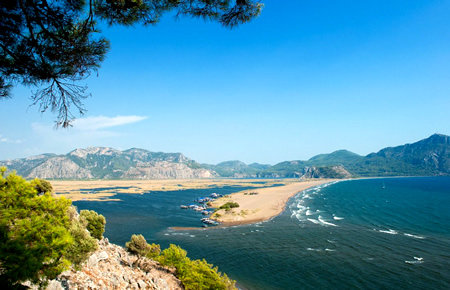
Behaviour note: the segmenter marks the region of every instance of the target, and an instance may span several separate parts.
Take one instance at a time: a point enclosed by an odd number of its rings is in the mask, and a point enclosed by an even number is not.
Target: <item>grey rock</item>
[[[64,290],[64,289],[60,282],[56,280],[50,280],[48,284],[46,289],[49,290]]]

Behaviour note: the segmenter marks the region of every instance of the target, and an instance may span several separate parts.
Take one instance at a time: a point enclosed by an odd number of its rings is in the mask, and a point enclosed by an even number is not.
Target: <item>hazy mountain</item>
[[[353,176],[393,176],[450,175],[450,136],[435,134],[428,138],[411,144],[385,148],[376,153],[372,153],[366,156],[361,156],[346,150],[340,150],[327,154],[317,155],[306,161],[297,160],[291,161],[285,161],[272,166],[258,163],[247,164],[238,160],[222,162],[216,165],[200,164],[179,153],[152,152],[142,149],[134,148],[122,151],[106,147],[92,147],[84,149],[77,149],[65,155],[45,154],[19,159],[4,161],[0,162],[0,166],[5,166],[28,178],[36,177],[54,179],[156,179],[179,178],[209,178],[216,177],[249,178],[317,178],[321,177],[340,178],[345,178]]]
[[[201,164],[204,167],[213,170],[223,177],[232,177],[236,178],[249,177],[257,177],[257,173],[270,167],[270,165],[265,164],[253,163],[248,165],[243,162],[236,160],[232,161],[228,161],[222,162],[216,165]]]
[[[354,163],[362,160],[364,157],[352,152],[345,150],[339,150],[328,154],[320,154],[313,157],[309,159],[306,163],[312,166],[321,166],[340,165],[344,166],[348,164]]]

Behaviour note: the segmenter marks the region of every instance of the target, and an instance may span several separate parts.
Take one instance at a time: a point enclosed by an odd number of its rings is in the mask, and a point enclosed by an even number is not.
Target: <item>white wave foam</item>
[[[318,252],[323,251],[321,249],[307,248],[308,251],[314,251]]]
[[[405,263],[412,264],[420,264],[424,262],[423,260],[417,260],[409,261],[405,260]]]
[[[378,230],[378,232],[389,234],[394,235],[398,234],[398,232],[394,230],[390,229],[388,230]]]
[[[323,217],[319,216],[318,218],[319,222],[320,222],[325,225],[332,226],[338,227],[337,226],[337,225],[326,221],[321,218]]]
[[[320,191],[324,188],[340,181],[335,182],[330,182],[322,185],[307,189],[303,191],[296,195],[295,200],[293,204],[289,206],[291,213],[291,218],[295,217],[298,221],[303,222],[309,221],[316,224],[321,224],[327,226],[338,226],[334,224],[323,220],[322,221],[313,219],[306,218],[309,216],[314,215],[323,211],[317,209],[315,210],[307,206],[311,200],[315,198],[315,196],[321,195]],[[338,217],[334,219],[336,220],[343,219]]]
[[[425,237],[417,235],[410,234],[406,233],[404,233],[404,235],[410,237],[418,239],[425,239]]]
[[[315,224],[320,224],[320,221],[318,220],[313,219],[309,218],[307,218],[307,220]]]

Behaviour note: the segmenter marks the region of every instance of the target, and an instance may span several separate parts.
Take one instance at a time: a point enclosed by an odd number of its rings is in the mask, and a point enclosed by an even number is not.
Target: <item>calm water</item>
[[[247,289],[269,289],[366,288],[450,289],[450,177],[428,177],[423,178],[400,178],[345,181],[305,191],[291,199],[286,210],[279,216],[270,221],[254,225],[217,229],[181,231],[169,230],[170,226],[198,226],[201,214],[188,210],[180,210],[178,205],[191,203],[194,198],[208,195],[213,192],[225,194],[241,189],[232,187],[203,190],[191,190],[133,195],[120,194],[121,202],[75,202],[79,209],[93,209],[105,215],[107,222],[106,235],[112,242],[123,245],[133,233],[141,233],[151,242],[159,243],[165,247],[170,243],[178,244],[187,250],[191,258],[205,258],[238,281],[240,287]]]

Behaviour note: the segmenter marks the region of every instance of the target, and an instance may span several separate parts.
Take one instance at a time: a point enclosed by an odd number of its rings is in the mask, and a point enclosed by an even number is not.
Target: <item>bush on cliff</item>
[[[178,246],[171,244],[170,247],[162,251],[158,260],[162,265],[175,267],[177,271],[177,276],[181,281],[186,289],[236,289],[234,280],[229,279],[227,275],[219,272],[217,267],[213,267],[213,265],[208,263],[204,260],[192,260],[187,257],[187,252]]]
[[[96,212],[92,210],[84,210],[80,211],[80,218],[84,218],[87,222],[87,226],[86,227],[90,233],[91,236],[99,240],[102,239],[105,228],[106,221],[103,215],[100,215]]]
[[[39,196],[36,187],[36,182],[29,182],[14,173],[6,174],[6,168],[2,167],[0,171],[0,283],[11,287],[21,281],[29,280],[38,284],[42,278],[54,278],[62,271],[68,268],[70,263],[65,256],[69,248],[73,243],[73,239],[69,231],[70,223],[67,212],[71,204],[70,200],[63,198],[53,198],[48,191]]]
[[[141,235],[132,235],[131,240],[125,244],[129,252],[142,256],[145,256],[159,261],[162,265],[176,268],[176,275],[184,285],[185,289],[235,289],[235,281],[229,279],[227,275],[218,272],[218,268],[208,263],[204,260],[192,260],[187,257],[187,252],[180,247],[172,244],[166,249],[161,252],[159,246],[154,244],[150,245],[146,242],[145,238]],[[157,251],[152,252],[156,247]]]
[[[86,219],[85,219],[78,215],[74,206],[71,206],[68,211],[69,217],[71,222],[69,230],[70,233],[73,238],[74,242],[68,249],[66,255],[67,259],[71,262],[76,270],[79,270],[82,263],[89,258],[90,254],[98,248],[98,244],[96,239],[92,237],[86,227],[87,223]]]
[[[130,252],[137,255],[150,258],[153,259],[159,256],[160,252],[161,252],[160,247],[159,245],[153,244],[148,244],[144,236],[140,235],[132,235],[131,239],[130,241],[126,243],[126,247],[128,250]]]

